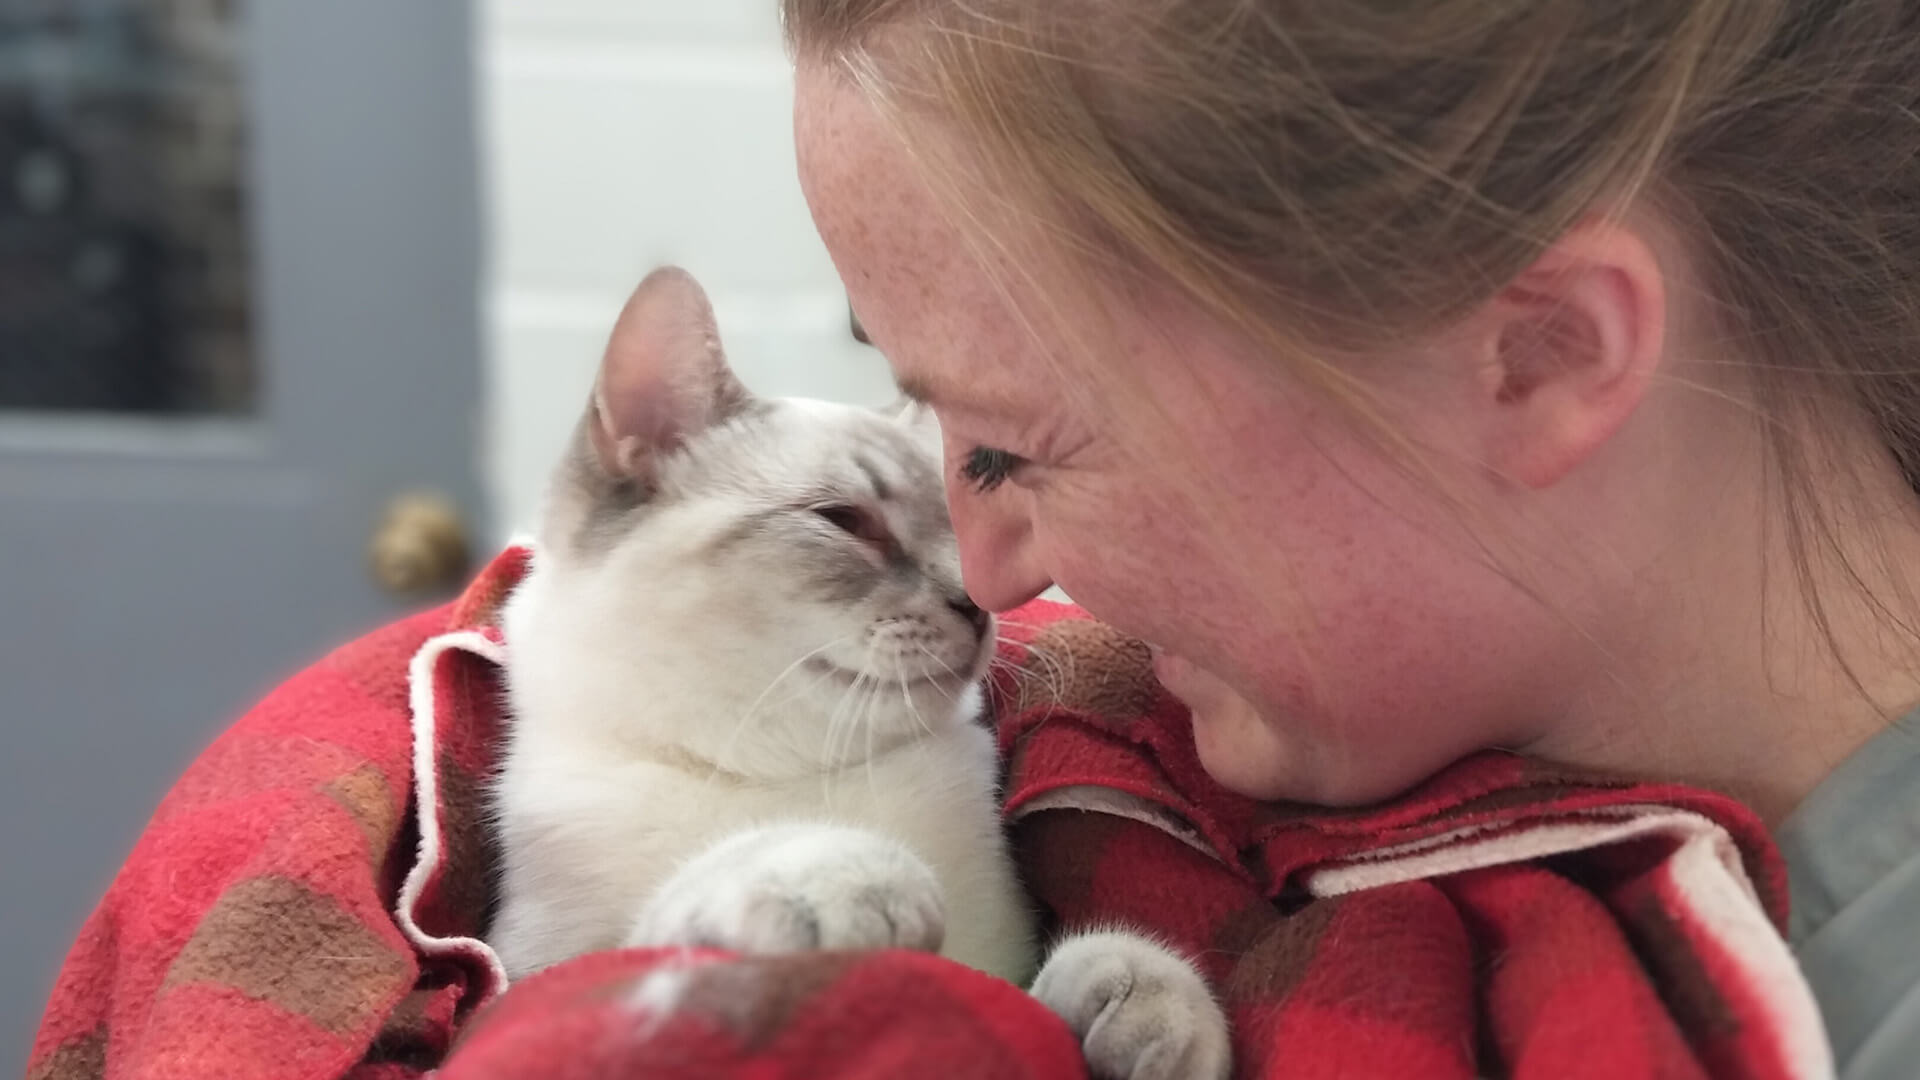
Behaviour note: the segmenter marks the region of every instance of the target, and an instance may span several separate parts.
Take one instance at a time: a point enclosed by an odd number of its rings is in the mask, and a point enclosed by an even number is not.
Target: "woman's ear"
[[[1615,434],[1639,406],[1664,357],[1667,281],[1652,249],[1640,234],[1622,223],[1590,223],[1576,228],[1554,244],[1475,316],[1470,341],[1478,362],[1477,405],[1483,414],[1483,459],[1503,476],[1532,488],[1549,487],[1586,460]]]

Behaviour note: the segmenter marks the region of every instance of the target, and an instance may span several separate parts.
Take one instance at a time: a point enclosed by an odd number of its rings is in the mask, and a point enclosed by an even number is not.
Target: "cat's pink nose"
[[[972,626],[976,637],[984,637],[990,622],[990,616],[967,595],[962,594],[956,598],[950,598],[947,603],[950,608],[958,614]]]

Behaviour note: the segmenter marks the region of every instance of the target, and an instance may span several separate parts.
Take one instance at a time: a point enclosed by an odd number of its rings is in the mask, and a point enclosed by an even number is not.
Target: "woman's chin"
[[[1197,753],[1203,767],[1213,779],[1227,789],[1250,798],[1272,800],[1290,797],[1294,786],[1286,781],[1288,755],[1279,733],[1263,720],[1256,708],[1219,678],[1178,656],[1156,649],[1153,656],[1156,675],[1168,692],[1187,708],[1191,719]]]
[[[1285,723],[1266,713],[1214,673],[1180,656],[1155,648],[1153,652],[1155,674],[1169,693],[1189,710],[1197,755],[1203,768],[1221,786],[1244,797],[1267,802],[1285,801],[1350,805],[1358,800],[1344,797],[1311,741],[1311,726]]]

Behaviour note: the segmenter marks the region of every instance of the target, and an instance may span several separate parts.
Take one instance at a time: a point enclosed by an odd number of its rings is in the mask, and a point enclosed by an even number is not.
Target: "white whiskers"
[[[714,761],[716,771],[708,775],[705,786],[710,787],[713,781],[725,767],[724,762],[741,736],[748,728],[776,689],[809,661],[828,650],[851,640],[852,634],[828,642],[800,656],[771,681],[734,722],[733,728]],[[821,677],[817,677],[809,687],[817,685]]]

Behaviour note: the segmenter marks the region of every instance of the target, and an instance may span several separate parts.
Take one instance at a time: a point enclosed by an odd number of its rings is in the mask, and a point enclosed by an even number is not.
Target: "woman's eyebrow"
[[[908,372],[895,375],[895,383],[900,393],[909,400],[919,405],[939,408],[947,414],[990,420],[996,423],[1019,423],[1034,419],[1037,403],[990,381],[952,378],[923,372]]]

